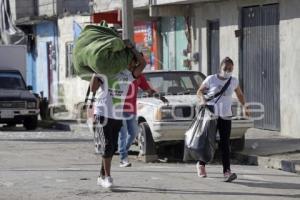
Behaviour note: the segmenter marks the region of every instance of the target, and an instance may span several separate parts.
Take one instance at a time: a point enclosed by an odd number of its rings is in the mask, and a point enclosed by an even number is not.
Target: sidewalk
[[[54,118],[52,119],[39,121],[38,126],[42,128],[59,130],[62,131],[67,131],[76,132],[89,131],[89,130],[85,122],[79,122],[72,113],[68,112],[60,112],[62,113],[58,113],[54,114]]]
[[[279,132],[261,130],[257,129],[249,129],[246,135],[246,145],[244,150],[241,152],[232,153],[234,157],[245,164],[252,165],[257,165],[266,167],[270,168],[279,169],[284,171],[296,173],[300,173],[300,139],[290,138],[280,136]]]

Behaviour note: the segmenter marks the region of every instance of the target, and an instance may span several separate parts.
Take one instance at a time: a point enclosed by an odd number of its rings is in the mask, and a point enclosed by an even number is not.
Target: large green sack
[[[122,40],[114,30],[103,25],[87,25],[81,33],[77,40],[76,39],[75,46],[73,52],[73,58],[74,68],[78,76],[85,80],[90,80],[90,75],[94,73],[104,74],[108,76],[113,75],[127,68],[133,57],[133,55],[129,49],[127,48]]]

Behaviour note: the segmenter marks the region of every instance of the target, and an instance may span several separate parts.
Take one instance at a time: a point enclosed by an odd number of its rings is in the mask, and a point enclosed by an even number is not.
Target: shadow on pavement
[[[300,198],[300,194],[292,195],[271,194],[263,193],[257,193],[237,192],[215,192],[196,190],[190,190],[174,189],[146,187],[115,187],[110,191],[117,193],[152,193],[173,194],[177,194],[182,195],[186,194],[191,195],[210,195],[231,196],[241,196],[245,195],[246,196],[273,197],[277,197],[296,198]]]
[[[0,131],[7,132],[61,132],[61,131],[53,129],[44,129],[39,127],[35,130],[27,130],[23,127],[21,126],[11,127],[1,126],[0,124]]]
[[[258,188],[278,189],[299,189],[300,191],[300,184],[293,183],[289,183],[279,182],[281,183],[276,182],[262,181],[264,182],[258,181],[260,182],[255,182],[254,183],[252,179],[251,181],[253,182],[241,182],[242,181],[233,182],[233,184],[241,185],[249,187]],[[245,180],[244,178],[243,180]]]

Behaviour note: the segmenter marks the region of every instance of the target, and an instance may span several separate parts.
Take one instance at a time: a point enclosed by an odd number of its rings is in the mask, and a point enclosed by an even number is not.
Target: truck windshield
[[[26,89],[25,86],[25,84],[23,80],[21,75],[17,73],[11,72],[0,72],[0,89],[5,89],[18,90],[22,90]]]
[[[161,93],[166,94],[172,95],[181,94],[196,94],[197,91],[199,87],[204,79],[204,76],[199,72],[190,72],[186,71],[188,72],[163,72],[149,73],[145,73],[145,76],[148,81],[153,88]]]

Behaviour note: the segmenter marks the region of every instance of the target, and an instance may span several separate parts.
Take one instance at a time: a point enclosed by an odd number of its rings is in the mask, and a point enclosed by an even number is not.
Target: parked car
[[[23,124],[27,130],[32,130],[37,128],[39,109],[38,98],[29,90],[33,90],[31,86],[26,87],[25,82],[19,70],[14,70],[1,68],[0,71],[0,123],[10,125],[8,126],[13,126],[17,124]]]
[[[153,88],[160,92],[155,97],[148,97],[142,93],[140,93],[137,103],[138,111],[137,111],[139,127],[139,131],[137,141],[139,147],[140,155],[152,155],[156,154],[158,149],[162,146],[168,145],[183,144],[185,135],[184,135],[196,113],[199,106],[199,100],[196,94],[197,90],[201,84],[205,77],[202,73],[195,71],[155,71],[151,72],[145,72],[144,75]],[[234,114],[232,123],[231,142],[232,149],[237,150],[243,150],[245,143],[245,134],[248,128],[253,127],[253,121],[245,119],[238,115],[241,111],[237,102],[235,99],[232,108]]]

